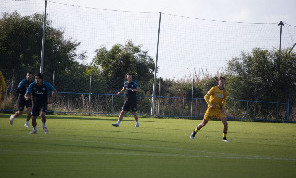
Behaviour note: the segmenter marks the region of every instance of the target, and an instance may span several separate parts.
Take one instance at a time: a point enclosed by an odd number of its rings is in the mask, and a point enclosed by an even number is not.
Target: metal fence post
[[[290,110],[289,112],[290,108],[290,93],[288,96],[286,107],[286,122],[289,122],[289,117],[290,113],[289,115]]]

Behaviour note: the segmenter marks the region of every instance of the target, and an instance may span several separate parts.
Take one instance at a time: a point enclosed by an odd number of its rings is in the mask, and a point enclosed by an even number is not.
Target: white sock
[[[46,128],[45,123],[41,123],[43,124],[43,128],[45,128],[45,126]]]
[[[136,122],[137,126],[139,123],[137,120]]]
[[[121,121],[119,119],[117,123],[119,125]]]
[[[34,129],[32,130],[37,131],[37,127],[36,126],[32,128]]]
[[[26,121],[27,126],[29,123],[29,121]]]

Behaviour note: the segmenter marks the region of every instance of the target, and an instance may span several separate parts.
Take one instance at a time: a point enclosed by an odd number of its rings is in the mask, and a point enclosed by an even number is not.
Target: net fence
[[[155,59],[157,49],[158,29],[160,28],[157,78],[177,80],[197,78],[202,78],[209,75],[215,75],[224,72],[228,61],[244,52],[251,52],[253,48],[258,48],[270,50],[279,48],[280,38],[280,31],[279,22],[267,23],[250,23],[221,21],[183,16],[165,13],[138,12],[104,9],[99,7],[83,6],[71,3],[73,1],[47,1],[47,18],[54,28],[64,31],[64,38],[80,42],[77,52],[85,52],[87,58],[83,63],[90,64],[95,56],[95,50],[103,46],[109,49],[115,44],[124,44],[129,40],[138,45],[142,45],[142,50],[148,51],[148,55]],[[101,84],[92,83],[92,89],[89,88],[89,78],[77,82],[71,78],[64,78],[56,72],[55,81],[52,74],[45,71],[46,81],[53,82],[61,93],[53,107],[62,112],[114,113],[121,109],[123,98],[114,94],[122,87],[123,80],[113,82],[114,86],[108,91],[99,88]],[[168,98],[163,96],[160,91],[156,106],[158,115],[169,116],[187,116],[202,117],[205,108],[205,104],[202,98],[189,98],[185,96],[180,96]],[[239,118],[257,118],[253,113],[260,113],[260,108],[269,107],[271,116],[262,112],[260,118],[277,118],[286,114],[286,103],[262,103],[238,100],[229,102],[231,116]],[[0,13],[11,13],[16,11],[22,15],[31,15],[35,13],[44,14],[45,6],[45,1],[35,0],[1,0]],[[290,48],[296,43],[296,27],[285,23],[282,34],[282,48]],[[150,91],[139,97],[139,114],[150,114],[152,85],[150,82]],[[10,69],[6,69],[8,84],[13,89],[26,71],[10,71]],[[234,108],[241,104],[246,106],[243,111]],[[147,81],[137,81],[141,85],[147,85]],[[71,85],[70,89],[63,85]]]

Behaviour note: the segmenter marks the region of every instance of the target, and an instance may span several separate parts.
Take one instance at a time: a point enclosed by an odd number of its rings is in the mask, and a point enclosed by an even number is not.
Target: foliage
[[[91,67],[91,72],[96,74],[100,74],[105,81],[108,81],[109,89],[115,88],[115,86],[121,86],[124,80],[125,74],[129,72],[133,74],[133,79],[138,82],[140,86],[145,92],[150,90],[151,93],[151,88],[153,80],[153,73],[155,69],[155,65],[153,59],[149,56],[147,51],[142,51],[140,46],[135,46],[130,40],[124,45],[116,44],[109,50],[106,49],[106,47],[102,47],[96,50],[96,55],[92,62]]]
[[[13,77],[17,82],[23,78],[24,78],[26,72],[30,71],[34,73],[39,71],[40,67],[43,29],[43,15],[38,14],[34,14],[30,16],[21,16],[17,12],[11,13],[13,14],[4,13],[0,21],[0,61],[2,69],[8,69],[5,74],[7,78]],[[65,85],[65,81],[68,77],[74,80],[78,78],[85,77],[80,75],[85,71],[85,66],[77,62],[85,59],[84,53],[80,54],[76,54],[76,50],[80,43],[75,41],[67,40],[64,37],[64,32],[53,28],[48,20],[46,26],[44,69],[45,79],[50,81],[54,71],[57,75],[55,83],[59,83],[58,90],[67,90],[73,87]],[[12,90],[16,86],[11,86]]]
[[[228,76],[228,88],[230,99],[238,99],[253,100],[270,101],[287,102],[288,98],[290,98],[290,104],[293,105],[295,96],[296,82],[296,59],[295,54],[289,52],[289,50],[284,50],[280,52],[276,50],[272,51],[263,50],[258,48],[253,50],[252,53],[242,53],[240,57],[233,58],[228,64],[227,72]],[[243,105],[237,105],[235,109],[239,112],[242,110],[257,110],[252,114],[265,118],[274,119],[270,117],[271,111],[268,104],[260,103],[254,103],[245,109]],[[286,108],[281,109],[277,106],[276,108],[277,112],[276,119],[285,120]]]
[[[233,58],[228,64],[227,73],[229,76],[229,83],[228,87],[229,89],[230,97],[243,99],[254,100],[278,101],[285,102],[287,99],[288,95],[293,93],[291,92],[295,90],[296,74],[296,59],[295,55],[290,54],[287,50],[282,51],[281,56],[280,56],[278,51],[270,51],[259,49],[255,49],[250,53],[242,53],[240,57]]]

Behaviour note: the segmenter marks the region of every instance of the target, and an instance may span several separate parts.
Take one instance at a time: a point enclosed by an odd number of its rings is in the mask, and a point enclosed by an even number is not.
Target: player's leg
[[[46,126],[46,118],[47,106],[47,102],[45,103],[44,104],[41,110],[41,114],[43,130],[44,130],[45,134],[48,134],[48,130]]]
[[[228,139],[227,141],[226,135],[227,137],[228,125],[226,117],[222,117],[221,120],[223,124],[223,141],[228,142],[230,141]]]
[[[27,116],[26,121],[24,125],[25,127],[29,128],[30,127],[29,122],[31,117],[32,107],[28,107],[27,110]]]
[[[124,116],[127,111],[121,110],[121,113],[120,111],[119,117],[117,123],[113,124],[111,125],[115,127],[119,127],[119,126]]]
[[[32,116],[32,124],[33,130],[29,133],[32,134],[36,134],[37,132],[37,120],[36,122],[37,116]]]
[[[31,133],[30,131],[30,134],[36,134],[37,132],[37,117],[39,116],[41,108],[39,105],[33,104],[32,110],[31,114],[32,112],[32,125],[33,129]]]
[[[41,114],[42,121],[44,133],[47,134],[48,134],[48,130],[46,126],[46,112],[42,111]]]
[[[195,136],[198,131],[208,123],[208,120],[211,120],[207,117],[209,116],[205,116],[201,123],[197,125],[197,126],[193,131],[190,137],[190,139],[194,139]]]
[[[10,116],[10,125],[13,125],[13,122],[14,118],[15,118],[22,114],[24,109],[25,103],[25,98],[21,95],[19,95],[18,100],[18,111],[14,112],[16,113]]]
[[[136,110],[137,112],[137,105],[136,101],[134,101],[131,106],[131,112],[133,115],[135,119],[136,123],[135,127],[139,127],[138,116]]]
[[[139,127],[138,116],[136,112],[132,112],[133,115],[135,119],[136,123],[135,127]]]
[[[128,101],[125,101],[125,102],[119,115],[119,117],[117,122],[118,123],[112,124],[112,126],[117,127],[119,127],[120,124],[125,114],[125,113],[129,111],[130,105]]]
[[[29,125],[30,117],[31,119],[32,105],[32,100],[30,99],[31,100],[26,100],[27,114],[26,122],[25,122],[24,126],[28,128],[31,127]]]
[[[14,125],[13,124],[14,119],[23,113],[23,110],[19,110],[14,113],[16,114],[11,115],[10,118],[10,125]]]

